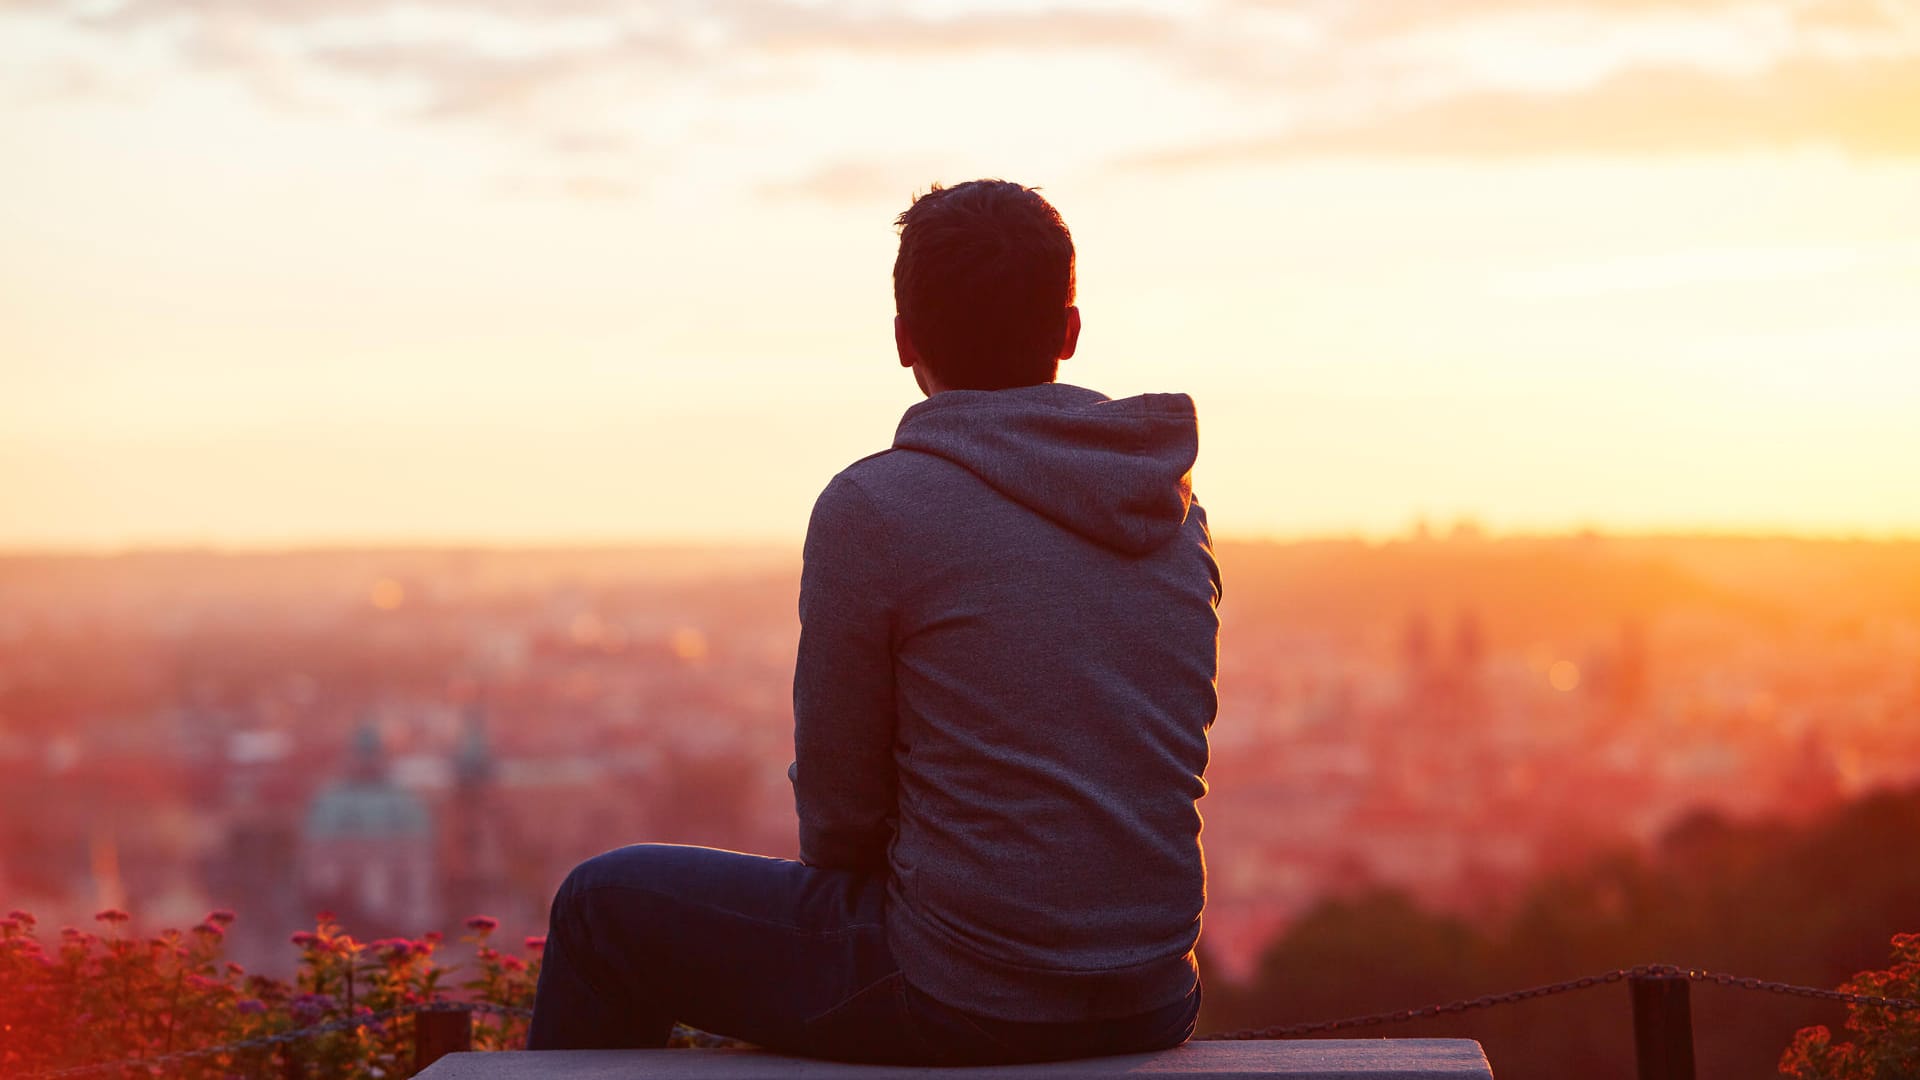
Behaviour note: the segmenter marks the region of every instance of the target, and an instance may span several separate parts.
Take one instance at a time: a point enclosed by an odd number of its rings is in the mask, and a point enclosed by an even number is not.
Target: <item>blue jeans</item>
[[[577,866],[555,896],[529,1039],[530,1050],[663,1047],[675,1021],[781,1052],[835,1060],[900,1064],[999,1064],[1138,1052],[1175,1046],[1191,1036],[1200,1001],[1200,988],[1171,1005],[1135,1016],[1073,1023],[1034,1023],[977,1016],[934,1000],[905,981],[888,947],[884,925],[888,901],[884,876],[818,868],[797,862],[705,848],[669,845],[635,845],[606,853]]]

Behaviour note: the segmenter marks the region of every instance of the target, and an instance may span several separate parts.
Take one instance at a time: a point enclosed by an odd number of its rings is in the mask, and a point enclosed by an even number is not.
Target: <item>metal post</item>
[[[1684,974],[1635,976],[1630,980],[1638,1079],[1643,1080],[1694,1080],[1695,1072],[1688,979]]]
[[[463,1010],[438,1009],[421,1011],[415,1014],[415,1050],[414,1071],[416,1075],[447,1054],[468,1051],[472,1045],[472,1014]]]

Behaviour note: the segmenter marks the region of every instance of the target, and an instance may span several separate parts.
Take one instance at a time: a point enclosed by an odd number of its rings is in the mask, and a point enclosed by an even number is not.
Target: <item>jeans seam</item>
[[[831,1006],[803,1019],[800,1027],[804,1031],[810,1028],[818,1021],[841,1009],[856,999],[890,980],[904,980],[900,972],[894,971],[862,986]]]
[[[952,1017],[957,1019],[977,1037],[989,1045],[1007,1053],[1018,1053],[1020,1048],[1007,1040],[987,1030],[965,1011],[930,998],[945,1008]],[[928,997],[924,991],[920,991],[923,997]],[[907,1012],[911,1017],[911,1008]]]

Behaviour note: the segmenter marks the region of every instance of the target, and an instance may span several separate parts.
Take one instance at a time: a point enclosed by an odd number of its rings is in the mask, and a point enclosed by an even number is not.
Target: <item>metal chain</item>
[[[1733,975],[1726,973],[1694,969],[1681,969],[1668,967],[1666,974],[1670,977],[1684,976],[1691,981],[1712,983],[1721,986],[1830,1001],[1854,1005],[1903,1011],[1920,1010],[1920,999],[1895,998],[1810,987]]]
[[[62,1080],[125,1068],[158,1069],[208,1057],[267,1048],[367,1026],[382,1024],[419,1013],[442,1011],[486,1014],[525,1018],[532,1017],[532,1009],[481,1002],[434,1001],[251,1038],[217,1046],[178,1051],[156,1056],[77,1066],[30,1074],[21,1080]]]
[[[1203,1040],[1236,1041],[1282,1039],[1451,1015],[1553,996],[1631,979],[1654,978],[1680,978],[1728,987],[1842,1003],[1857,1006],[1905,1011],[1920,1010],[1920,1001],[1824,989],[1665,964],[1635,966],[1519,990],[1415,1008],[1326,1021],[1241,1029],[1198,1036]],[[533,1010],[487,1002],[436,1001],[248,1039],[214,1047],[180,1051],[154,1057],[72,1067],[28,1075],[24,1080],[63,1080],[121,1068],[155,1069],[212,1056],[266,1048],[397,1019],[422,1012],[447,1011],[530,1019]],[[696,1044],[706,1045],[699,1036],[725,1043],[713,1036],[687,1029]]]
[[[1920,1000],[1891,998],[1795,985],[1665,964],[1650,964],[1621,969],[1526,989],[1410,1009],[1318,1022],[1243,1029],[1198,1036],[1205,1040],[1249,1040],[1290,1038],[1437,1017],[1531,1000],[1631,979],[1650,978],[1679,978],[1731,987],[1895,1010],[1920,1010]]]
[[[1326,1021],[1244,1029],[1208,1034],[1199,1038],[1211,1040],[1251,1040],[1288,1038],[1449,1015],[1560,994],[1652,973],[1652,965],[1637,968],[1613,970],[1602,975],[1587,976],[1520,990],[1416,1008]]]

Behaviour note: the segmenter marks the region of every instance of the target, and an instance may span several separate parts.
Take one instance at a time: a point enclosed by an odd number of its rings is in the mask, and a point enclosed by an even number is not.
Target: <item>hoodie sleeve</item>
[[[795,791],[801,860],[818,867],[874,870],[884,865],[896,815],[895,708],[890,614],[887,597],[890,557],[873,504],[852,480],[837,476],[817,500],[807,532],[799,602],[801,633],[794,680],[795,762],[790,774]]]

